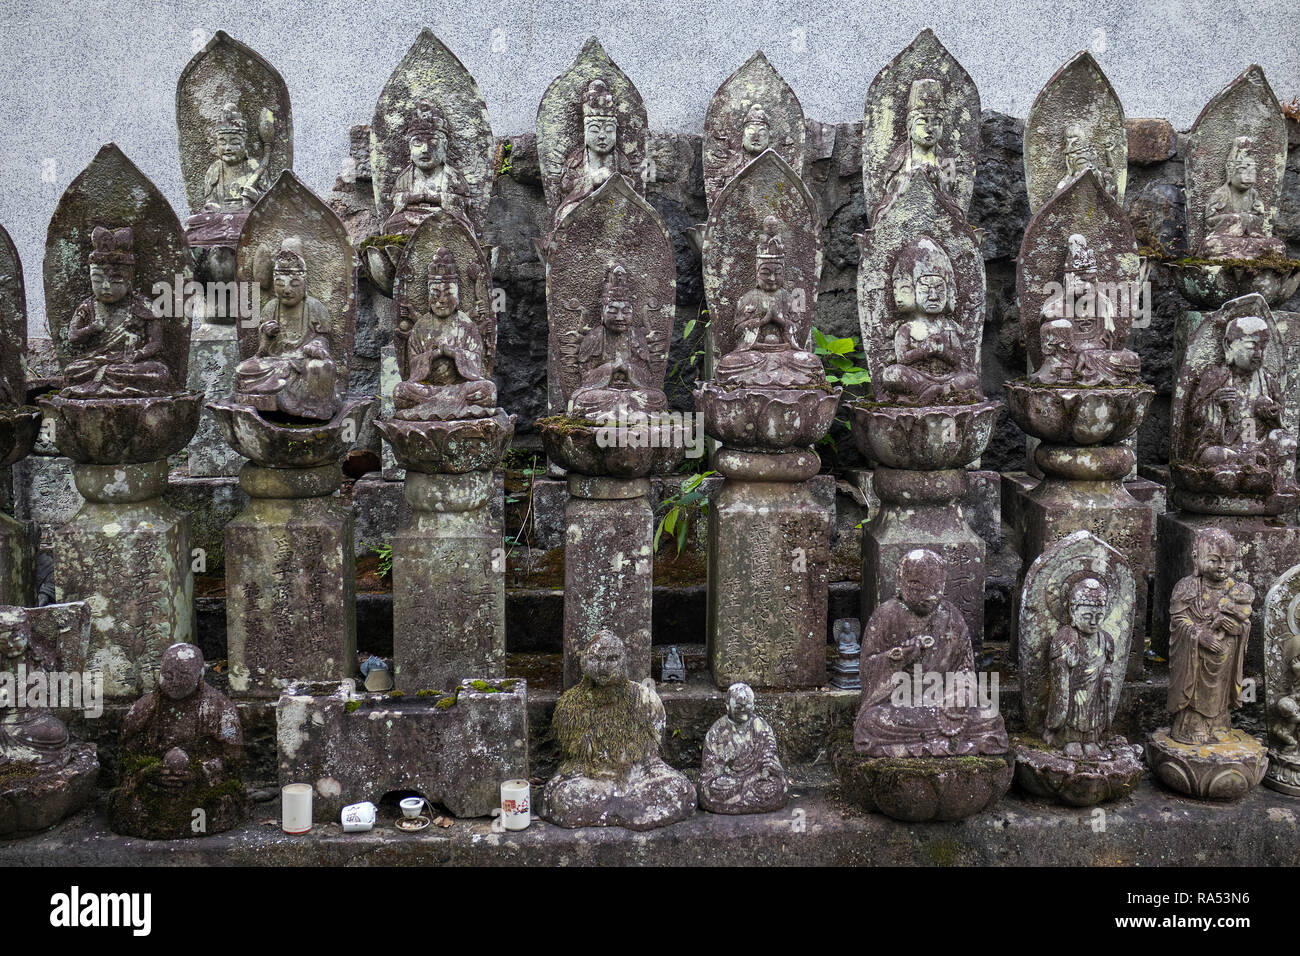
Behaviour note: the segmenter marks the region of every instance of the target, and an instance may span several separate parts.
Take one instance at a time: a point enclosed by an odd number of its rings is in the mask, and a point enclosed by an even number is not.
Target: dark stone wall
[[[504,310],[500,315],[496,377],[501,405],[518,416],[516,444],[538,447],[532,422],[545,414],[547,334],[544,271],[534,247],[548,224],[533,133],[498,139],[498,168],[509,167],[499,176],[483,239],[493,247],[494,284],[504,293]],[[983,232],[988,286],[983,348],[983,380],[988,396],[1000,397],[1004,382],[1024,374],[1026,363],[1015,292],[1015,260],[1029,215],[1022,160],[1023,120],[986,110],[982,118],[983,142],[971,212],[971,223]],[[809,120],[807,184],[819,200],[824,218],[824,264],[814,324],[829,335],[860,337],[855,290],[858,253],[855,235],[866,227],[861,184],[860,124],[829,125]],[[691,360],[704,348],[704,321],[698,323],[689,341],[680,336],[687,320],[704,317],[700,258],[687,233],[705,218],[700,135],[654,132],[649,139],[654,172],[646,193],[672,234],[677,260],[677,321],[665,389],[674,408],[692,409],[691,391],[699,366]],[[1130,161],[1126,203],[1140,246],[1184,255],[1183,137],[1161,119],[1129,120]],[[1150,326],[1134,329],[1131,345],[1142,358],[1143,378],[1157,389],[1157,397],[1138,437],[1140,464],[1157,465],[1167,462],[1170,400],[1175,372],[1173,345],[1176,320],[1188,307],[1161,266],[1152,269],[1153,308]],[[356,175],[337,182],[331,204],[343,215],[358,242],[375,233],[365,127],[355,127],[351,136]],[[391,337],[385,305],[363,289],[358,325],[357,382],[375,380],[380,347]],[[1291,145],[1277,230],[1294,257],[1300,255],[1300,125],[1290,120]],[[1024,468],[1024,435],[1004,415],[981,465],[988,470],[1014,470]],[[835,425],[836,454],[822,456],[831,466],[861,463],[844,426]],[[1300,308],[1300,296],[1283,308]]]

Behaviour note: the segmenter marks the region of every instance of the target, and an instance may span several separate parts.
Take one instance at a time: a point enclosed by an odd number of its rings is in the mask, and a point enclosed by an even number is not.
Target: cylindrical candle
[[[502,824],[506,830],[522,830],[528,827],[531,819],[530,790],[529,782],[525,779],[512,779],[501,783],[501,812]]]
[[[313,785],[304,783],[294,783],[282,787],[282,830],[287,834],[297,835],[307,833],[312,828],[312,813]]]

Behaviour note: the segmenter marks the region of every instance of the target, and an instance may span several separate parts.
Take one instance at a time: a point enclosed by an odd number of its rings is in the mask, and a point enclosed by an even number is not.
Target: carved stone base
[[[810,482],[750,480],[729,475],[713,498],[708,516],[708,575],[707,636],[710,665],[715,683],[723,689],[740,680],[757,688],[791,688],[823,686],[827,680],[826,661],[829,546],[832,516],[819,501]]]
[[[234,370],[239,361],[238,331],[235,325],[201,323],[192,330],[187,388],[203,393],[206,401],[216,401],[229,396],[233,389]],[[188,447],[188,474],[193,477],[231,477],[237,475],[245,459],[230,447],[223,437],[213,413],[204,407],[195,434]]]
[[[86,665],[89,671],[103,671],[105,698],[135,698],[153,687],[161,654],[172,644],[192,641],[195,633],[190,517],[170,507],[161,498],[167,487],[166,459],[140,465],[73,465],[77,487],[86,501],[71,521],[51,533],[57,602],[87,601],[92,611],[92,629]]]
[[[528,777],[527,685],[523,680],[490,681],[463,680],[453,694],[394,697],[376,694],[356,694],[353,680],[291,684],[276,706],[279,783],[306,782],[314,785],[313,818],[317,823],[338,822],[342,807],[365,799],[378,803],[387,792],[413,789],[458,817],[487,817],[500,803],[500,785],[503,780]]]
[[[1014,755],[931,758],[872,758],[857,754],[851,742],[843,741],[832,752],[834,766],[845,798],[864,809],[907,822],[950,821],[963,819],[990,808],[1010,790],[1014,772]]]
[[[904,556],[914,549],[927,548],[941,555],[948,563],[948,577],[944,596],[960,609],[969,631],[976,654],[981,650],[984,627],[985,542],[967,525],[960,500],[966,493],[966,472],[961,469],[938,471],[904,471],[881,466],[874,471],[873,484],[882,506],[873,519],[864,527],[862,537],[862,581],[875,583],[862,588],[860,619],[866,623],[877,606],[896,595],[897,570]]]
[[[1196,533],[1203,528],[1219,528],[1231,534],[1238,544],[1239,576],[1250,583],[1262,597],[1282,573],[1300,559],[1300,527],[1278,518],[1214,516],[1171,510],[1160,517],[1158,523],[1158,555],[1153,600],[1152,648],[1162,656],[1168,657],[1169,637],[1169,601],[1174,587],[1181,578],[1194,572],[1193,552]],[[1251,631],[1246,650],[1246,672],[1262,672],[1264,668],[1264,614],[1256,612],[1251,619]]]
[[[1242,730],[1232,729],[1220,743],[1199,745],[1179,743],[1170,736],[1168,728],[1161,728],[1148,737],[1147,752],[1148,760],[1154,772],[1165,785],[1176,791],[1192,797],[1214,800],[1237,800],[1259,784],[1265,773],[1268,758],[1264,748],[1257,739]]]
[[[0,511],[0,605],[29,607],[35,605],[35,556],[34,527],[28,523],[19,521]]]
[[[1271,748],[1268,753],[1268,765],[1263,784],[1270,789],[1292,796],[1300,796],[1300,761],[1293,757],[1282,756]]]
[[[95,744],[75,743],[69,746],[69,758],[62,768],[42,770],[32,765],[14,762],[0,766],[0,838],[27,836],[50,827],[83,807],[93,795],[100,768]]]
[[[564,555],[564,687],[570,687],[580,679],[580,654],[598,630],[609,629],[619,636],[626,648],[629,680],[639,681],[650,676],[654,514],[646,497],[650,489],[649,479],[600,478],[571,474],[568,481],[569,496],[565,505],[566,539]]]
[[[649,830],[674,824],[692,815],[696,807],[696,790],[687,778],[656,757],[632,768],[625,779],[592,778],[575,771],[555,776],[547,784],[543,793],[542,816],[555,825],[568,828],[614,826],[635,830]]]
[[[394,680],[398,689],[408,693],[426,689],[450,690],[468,676],[499,677],[504,675],[505,649],[505,556],[501,527],[493,522],[487,502],[495,486],[493,472],[472,472],[460,475],[429,475],[408,470],[403,491],[412,511],[393,539]]]
[[[352,676],[356,667],[355,563],[352,513],[329,495],[341,476],[337,465],[303,470],[259,468],[249,462],[241,472],[241,486],[250,496],[249,506],[226,526],[227,640],[232,696],[277,697],[291,681],[339,679]],[[316,494],[310,498],[271,497],[266,494],[292,492],[296,487]]]
[[[173,840],[208,836],[229,831],[247,821],[249,805],[244,782],[239,776],[232,776],[212,786],[197,784],[178,791],[163,788],[137,776],[133,782],[110,791],[107,804],[108,826],[118,834],[150,840]]]
[[[1123,737],[1112,738],[1103,747],[1112,754],[1111,759],[1097,760],[1070,757],[1060,750],[1047,748],[1042,742],[1023,737],[1012,737],[1012,743],[1016,759],[1015,782],[1025,793],[1073,806],[1087,807],[1128,796],[1136,787],[1145,769],[1142,759],[1142,746],[1131,744]]]

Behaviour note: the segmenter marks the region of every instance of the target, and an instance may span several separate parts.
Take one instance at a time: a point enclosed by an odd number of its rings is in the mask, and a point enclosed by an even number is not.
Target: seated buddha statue
[[[725,388],[782,388],[827,385],[821,360],[799,342],[799,318],[789,290],[784,287],[785,269],[785,247],[780,232],[780,221],[774,216],[767,216],[756,249],[756,286],[742,296],[736,306],[734,329],[736,345],[719,360],[714,377],[715,383]]]
[[[226,103],[222,109],[222,116],[215,130],[215,144],[217,157],[206,170],[204,181],[203,210],[207,212],[246,209],[254,205],[268,187],[266,163],[248,154],[248,125],[235,103]]]
[[[788,803],[790,784],[779,758],[776,737],[769,723],[755,712],[755,694],[748,684],[740,682],[731,685],[728,691],[726,715],[717,719],[706,735],[703,748],[699,792],[699,805],[715,813],[758,813],[776,811]]]
[[[330,421],[341,406],[340,386],[345,382],[330,352],[331,319],[325,305],[306,293],[306,266],[300,238],[290,236],[284,240],[273,264],[273,300],[262,308],[258,330],[258,346],[255,354],[241,362],[235,370],[236,400],[264,412],[276,412],[293,417],[323,421]]]
[[[383,225],[384,233],[408,235],[436,210],[442,210],[464,221],[467,215],[469,191],[465,176],[450,160],[450,128],[442,112],[431,102],[422,99],[416,105],[406,130],[410,161],[395,181],[391,196],[394,209]]]
[[[1225,164],[1226,181],[1212,192],[1206,203],[1204,214],[1205,233],[1200,250],[1201,255],[1228,258],[1254,258],[1265,254],[1286,255],[1286,244],[1279,238],[1272,236],[1272,223],[1257,188],[1257,160],[1253,138],[1242,136],[1234,140]]]
[[[1030,376],[1031,381],[1044,384],[1127,386],[1137,384],[1141,361],[1136,353],[1124,347],[1124,334],[1115,323],[1115,305],[1098,285],[1096,254],[1088,246],[1085,236],[1074,234],[1069,237],[1067,259],[1061,291],[1047,299],[1041,309],[1042,329],[1050,331],[1054,347],[1060,344],[1063,319],[1070,324],[1073,369],[1054,361],[1050,371],[1044,371],[1045,365]]]
[[[579,345],[576,360],[581,382],[569,397],[568,408],[570,416],[596,421],[604,417],[648,414],[666,409],[667,401],[664,391],[655,384],[651,368],[651,351],[644,324],[635,321],[636,305],[629,274],[621,264],[613,263],[608,266],[603,283],[600,321],[584,334]]]
[[[457,265],[450,251],[444,247],[438,249],[427,270],[428,311],[418,316],[413,323],[402,322],[395,333],[399,341],[405,340],[405,379],[393,388],[394,418],[420,421],[465,419],[490,417],[496,408],[496,386],[484,373],[484,343],[477,324],[460,309],[460,277]]]
[[[973,358],[963,345],[960,330],[953,318],[957,302],[957,287],[951,262],[942,248],[928,236],[921,236],[906,245],[898,257],[892,274],[895,308],[900,321],[894,336],[895,361],[881,369],[877,384],[877,395],[885,401],[906,405],[924,406],[974,402],[980,399],[980,378],[970,367]]]
[[[93,250],[89,257],[92,296],[79,304],[69,323],[67,337],[73,359],[64,366],[65,396],[75,398],[137,397],[164,394],[177,387],[171,370],[163,360],[163,327],[161,318],[155,315],[148,299],[135,291],[135,264],[132,228],[111,229],[96,226],[92,233]]]
[[[965,698],[965,688],[975,689],[973,654],[967,626],[957,606],[943,598],[947,567],[942,557],[927,549],[916,549],[904,556],[898,571],[898,596],[878,606],[871,616],[861,642],[861,705],[854,727],[854,747],[858,753],[873,757],[934,757],[1005,753],[1010,744],[998,710],[982,710],[975,701]],[[921,673],[952,676],[934,701],[926,699],[900,704],[892,700],[901,674],[910,685],[912,671],[919,665]]]

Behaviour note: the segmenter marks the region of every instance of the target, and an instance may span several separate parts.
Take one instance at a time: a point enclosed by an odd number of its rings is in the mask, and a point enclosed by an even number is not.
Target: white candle
[[[312,828],[312,813],[313,785],[304,783],[294,783],[282,787],[282,830],[287,834],[297,835],[307,833]]]
[[[522,830],[528,827],[531,819],[530,788],[527,779],[514,779],[503,782],[501,786],[501,816],[503,825],[506,830]]]

